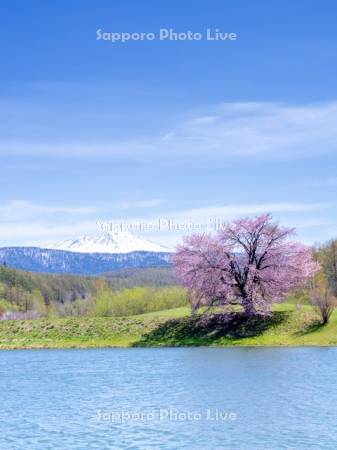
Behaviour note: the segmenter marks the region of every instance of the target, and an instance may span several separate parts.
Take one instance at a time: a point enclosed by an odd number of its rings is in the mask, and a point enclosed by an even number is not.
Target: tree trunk
[[[243,299],[242,306],[243,306],[245,315],[249,317],[255,316],[257,313],[256,309],[254,305],[253,299],[248,297],[246,297]]]

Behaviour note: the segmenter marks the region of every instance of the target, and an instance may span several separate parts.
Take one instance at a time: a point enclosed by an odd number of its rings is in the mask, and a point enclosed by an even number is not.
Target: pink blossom
[[[203,306],[219,306],[233,304],[240,304],[248,315],[267,312],[274,301],[280,301],[293,290],[305,287],[319,268],[318,264],[313,260],[311,249],[304,245],[288,239],[295,233],[292,229],[284,228],[273,222],[270,215],[263,215],[252,219],[241,219],[229,224],[216,235],[205,234],[201,235],[193,235],[185,238],[182,245],[178,246],[174,261],[178,276],[189,290],[193,310]]]

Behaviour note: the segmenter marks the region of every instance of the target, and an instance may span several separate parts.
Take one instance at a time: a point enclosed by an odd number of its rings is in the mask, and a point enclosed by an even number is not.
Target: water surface
[[[0,448],[8,450],[137,449],[201,449],[274,450],[337,449],[337,348],[181,348],[177,349],[129,349],[0,351]]]

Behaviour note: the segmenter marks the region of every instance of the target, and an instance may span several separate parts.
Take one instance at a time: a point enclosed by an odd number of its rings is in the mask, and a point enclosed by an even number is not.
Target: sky
[[[268,212],[283,225],[296,227],[299,240],[309,244],[337,237],[337,3],[332,0],[260,0],[256,2],[219,0],[111,1],[61,0],[57,2],[5,0],[0,3],[0,245],[37,245],[97,232],[97,220],[131,223],[155,223],[162,218],[178,223],[205,223],[215,217],[225,221]],[[155,33],[156,39],[125,42],[97,39],[97,29],[107,33]],[[183,232],[152,230],[139,232],[144,237],[172,248]],[[159,29],[172,29],[174,33],[201,32],[202,40],[159,40]],[[236,40],[210,41],[205,38],[207,29],[236,34]]]

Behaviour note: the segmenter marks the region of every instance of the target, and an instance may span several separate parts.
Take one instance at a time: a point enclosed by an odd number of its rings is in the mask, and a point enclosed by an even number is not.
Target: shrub
[[[10,311],[17,311],[17,306],[5,300],[1,299],[0,300],[0,316],[1,316],[7,312]]]
[[[327,324],[333,311],[336,306],[337,301],[329,287],[326,283],[320,282],[313,287],[310,294],[310,298],[312,306],[314,307],[319,314],[321,318],[323,325]]]
[[[186,293],[184,289],[180,287],[151,288],[137,287],[138,288],[124,289],[114,292],[105,289],[97,295],[94,314],[101,317],[112,316],[126,316],[135,315],[183,306],[187,305]]]

